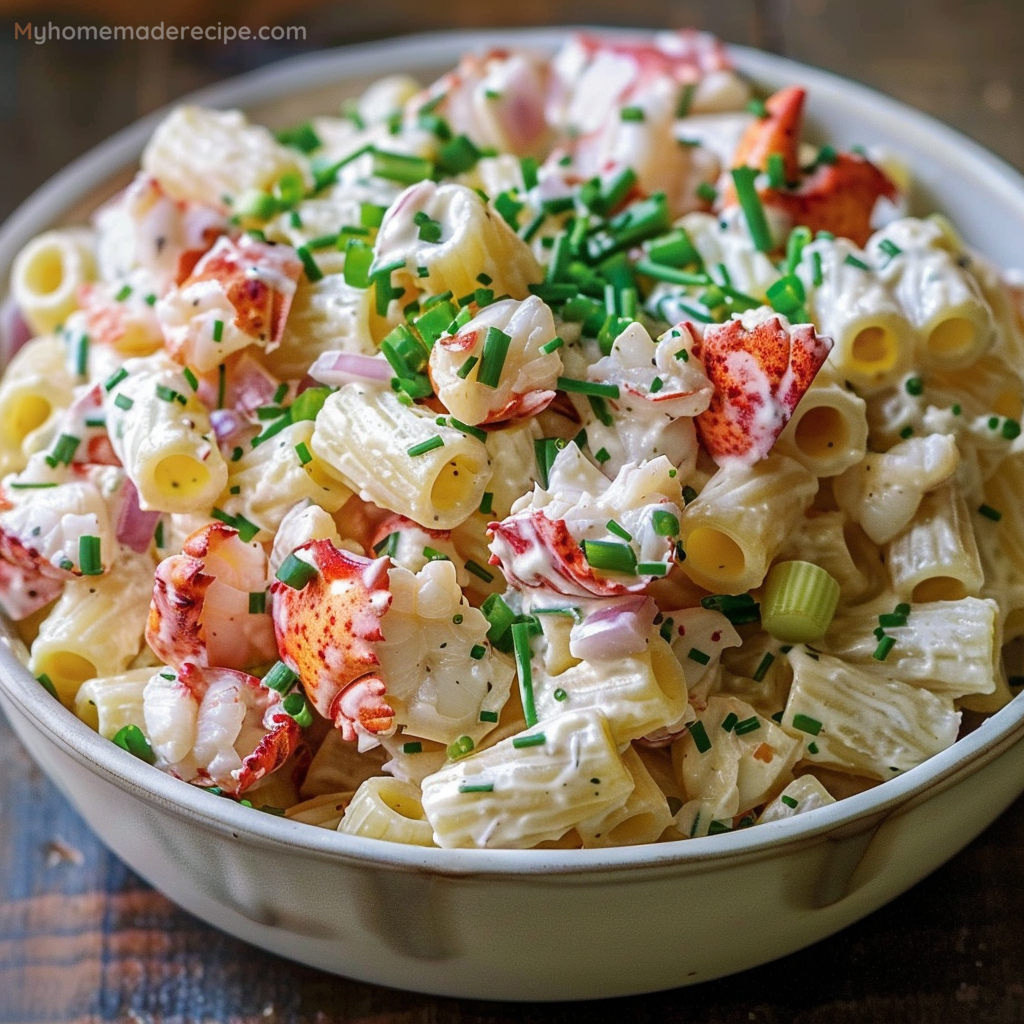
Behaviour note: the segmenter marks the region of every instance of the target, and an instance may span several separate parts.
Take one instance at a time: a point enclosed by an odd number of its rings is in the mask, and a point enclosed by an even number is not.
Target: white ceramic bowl
[[[242,939],[295,960],[362,980],[444,995],[508,999],[577,999],[637,993],[707,980],[776,958],[831,934],[894,898],[967,844],[1024,790],[1024,697],[1020,696],[965,739],[902,777],[826,808],[738,833],[649,847],[575,851],[448,851],[407,847],[333,833],[255,812],[166,777],[99,737],[51,699],[14,657],[17,643],[0,623],[0,703],[25,746],[104,842],[131,867],[187,910]],[[733,53],[741,70],[767,90],[798,81],[810,87],[810,121],[838,144],[883,143],[906,153],[915,169],[923,208],[946,210],[971,242],[1007,266],[1024,231],[1024,179],[982,149],[946,127],[869,90],[781,59],[737,48]],[[428,77],[452,66],[461,52],[501,43],[553,48],[563,34],[541,31],[416,37],[295,59],[203,92],[195,100],[218,106],[239,106],[275,126],[329,108],[377,76],[399,70]],[[31,197],[0,231],[0,275],[5,281],[12,257],[30,236],[62,220],[79,218],[129,176],[157,116],[124,131],[67,168]]]

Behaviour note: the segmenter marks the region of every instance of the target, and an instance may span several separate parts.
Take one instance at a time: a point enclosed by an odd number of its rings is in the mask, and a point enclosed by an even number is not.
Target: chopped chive
[[[798,730],[815,736],[819,735],[823,727],[822,723],[818,720],[812,717],[801,714],[794,714],[792,723],[793,727]]]
[[[162,549],[165,547],[164,531],[164,523],[162,519],[157,522],[157,523],[154,535],[154,542],[157,548]]]
[[[914,431],[912,426],[908,425],[900,430],[899,435],[902,439],[907,439],[913,436]]]
[[[98,536],[84,535],[79,538],[79,566],[83,576],[93,576],[102,575],[103,571],[101,559],[101,540]]]
[[[667,575],[669,568],[667,563],[659,561],[646,561],[637,563],[637,574],[642,575],[661,577]]]
[[[728,732],[732,731],[739,721],[738,717],[734,712],[730,712],[721,723],[721,727],[724,731]]]
[[[812,280],[815,287],[821,286],[823,282],[823,271],[821,254],[816,251],[812,253]]]
[[[55,488],[59,485],[55,482],[29,482],[9,481],[6,486],[16,490],[43,489]]]
[[[710,655],[696,648],[691,648],[687,655],[688,658],[702,665],[707,665],[711,659]]]
[[[746,106],[747,111],[760,119],[765,119],[769,116],[769,112],[763,100],[755,98],[749,101]]]
[[[995,522],[1001,521],[1002,516],[1002,512],[986,504],[983,504],[978,507],[978,512],[985,517]]]
[[[798,805],[798,801],[787,794],[783,794],[780,798],[781,802],[786,806],[794,810]]]
[[[518,749],[544,745],[546,742],[546,735],[543,732],[534,734],[514,737],[512,741],[512,746]]]
[[[419,240],[431,243],[437,243],[441,241],[442,235],[442,226],[440,222],[433,219],[424,211],[419,211],[414,215],[413,222],[419,229],[418,234]]]
[[[182,372],[185,379],[194,392],[198,391],[199,386],[199,382],[197,377],[193,371],[188,367],[185,367]]]
[[[491,388],[497,388],[512,339],[509,335],[495,327],[489,327],[485,335],[480,365],[477,374],[477,382]]]
[[[786,185],[785,165],[783,155],[777,152],[773,152],[768,155],[767,162],[767,172],[769,180],[769,184],[772,189],[783,189]]]
[[[493,515],[493,492],[484,492],[478,510],[481,514],[489,515]]]
[[[300,693],[292,692],[283,698],[281,705],[283,711],[295,720],[296,724],[303,728],[307,728],[312,725],[313,721],[312,713],[304,696]]]
[[[218,343],[222,341],[223,336],[224,324],[222,320],[217,319],[214,322],[212,330],[212,335],[213,341]]]
[[[474,645],[470,650],[470,657],[474,660],[480,660],[486,655],[486,648],[481,645]],[[484,713],[485,712],[481,712],[481,720]]]
[[[1006,418],[1003,422],[1001,432],[1004,439],[1009,440],[1015,440],[1021,433],[1021,425],[1016,419]]]
[[[290,691],[298,680],[298,674],[282,661],[277,661],[263,678],[262,683],[266,687],[284,695]]]
[[[540,347],[540,351],[544,354],[550,354],[563,346],[565,341],[560,337],[555,337],[555,338],[541,346]]]
[[[316,282],[321,280],[324,276],[310,250],[312,243],[305,245],[300,246],[296,249],[296,253],[302,262],[307,279],[311,282]]]
[[[465,423],[453,417],[449,417],[448,422],[451,427],[484,443],[487,438],[487,432],[479,427]]]
[[[815,742],[811,742],[808,746],[807,749],[810,754],[815,755],[819,753],[819,748]]]
[[[696,91],[696,83],[688,83],[681,89],[679,100],[676,111],[676,118],[681,119],[688,116],[694,95]]]
[[[816,159],[816,164],[821,164],[832,165],[836,163],[838,158],[838,154],[835,148],[829,144],[825,144],[819,150]]]
[[[689,734],[693,739],[698,752],[702,754],[711,749],[712,745],[711,741],[707,734],[704,724],[699,720],[691,723],[688,730]]]
[[[278,570],[276,574],[277,579],[292,589],[301,590],[319,574],[315,566],[299,558],[296,554],[292,553],[287,557]]]
[[[82,377],[87,376],[88,368],[88,358],[90,343],[89,335],[81,334],[75,338],[74,353],[74,358],[75,372],[77,376]]]
[[[426,545],[423,549],[423,556],[429,561],[438,561],[442,560],[449,561],[449,557],[436,549]]]
[[[458,793],[486,793],[493,792],[494,788],[494,783],[478,783],[474,784],[468,783],[461,783],[458,787]]]
[[[466,134],[461,134],[442,145],[438,154],[439,162],[447,174],[460,174],[470,170],[476,164],[483,154]]]
[[[375,149],[371,149],[372,155],[372,175],[406,185],[411,185],[432,177],[434,172],[434,164],[429,160],[414,156]]]
[[[525,622],[514,622],[511,627],[513,647],[525,720],[528,728],[537,724],[538,719],[535,705],[532,676],[529,624]]]
[[[774,310],[787,316],[800,309],[806,298],[805,289],[799,277],[794,274],[789,274],[781,278],[768,287],[766,294],[769,302]]]
[[[422,743],[417,741],[412,741],[402,744],[402,752],[406,754],[417,754],[423,751]]]
[[[295,450],[301,465],[306,466],[312,461],[313,457],[308,448],[305,442],[301,442],[295,446]]]
[[[689,504],[699,496],[697,492],[691,485],[685,485],[682,489],[682,497],[684,502],[684,506]]]
[[[714,185],[709,182],[701,181],[695,191],[696,196],[703,201],[709,203],[714,203],[718,196],[718,192]]]
[[[46,462],[52,469],[59,465],[70,465],[80,444],[80,438],[72,435],[62,434],[58,439],[51,453],[46,456]]]
[[[649,389],[649,393],[654,394],[659,392],[662,388],[664,383],[662,379],[656,376],[652,382]]]
[[[479,362],[479,358],[475,356],[470,356],[457,371],[457,376],[461,379],[465,380],[474,367]]]
[[[908,394],[914,396],[919,396],[923,393],[924,387],[924,383],[921,377],[917,376],[911,376],[905,382],[905,389]]]
[[[645,112],[641,107],[635,106],[625,106],[620,109],[620,119],[625,122],[643,122],[645,119]]]
[[[882,614],[878,616],[879,626],[882,628],[895,628],[907,625],[907,614],[895,613]]]
[[[739,736],[758,730],[761,726],[760,720],[756,715],[738,722],[734,728],[734,733]]]
[[[603,447],[593,454],[599,464],[603,464],[611,459],[610,453]]]
[[[776,658],[769,651],[763,657],[755,670],[752,678],[756,682],[761,682],[765,677],[770,667]]]
[[[557,390],[597,397],[616,399],[620,398],[620,391],[618,385],[612,384],[605,384],[572,378],[558,377],[556,381]]]
[[[141,730],[137,725],[129,724],[119,729],[111,739],[114,743],[129,753],[151,765],[156,763],[156,756],[150,744]]]
[[[633,539],[632,535],[614,520],[613,519],[606,522],[606,529],[615,536],[617,536],[626,541],[630,541]]]
[[[617,572],[633,576],[637,575],[637,563],[636,556],[632,548],[625,544],[615,542],[592,540],[584,540],[581,545],[590,568],[606,571]]]
[[[235,517],[234,526],[238,532],[239,538],[243,543],[247,543],[254,539],[260,532],[260,527],[246,519],[243,515],[239,515]]]
[[[751,236],[757,249],[763,252],[769,252],[772,247],[771,235],[762,205],[755,186],[757,172],[755,168],[747,167],[740,167],[732,169],[732,176],[737,196],[745,217]]]
[[[48,675],[44,673],[36,677],[38,683],[53,697],[59,700],[59,695],[54,684]]]
[[[481,566],[474,560],[468,560],[465,564],[465,569],[485,582],[489,583],[494,580],[494,575],[490,572]]]
[[[497,723],[499,719],[499,715],[497,711],[481,711],[479,714],[479,721],[487,723]]]
[[[422,442],[415,444],[407,449],[407,454],[411,457],[416,457],[437,449],[444,446],[444,439],[439,435],[435,435],[430,438]]]
[[[123,366],[117,369],[105,382],[104,387],[105,391],[109,393],[121,382],[128,377],[128,372]]]
[[[866,271],[871,269],[868,264],[858,258],[851,253],[848,253],[844,260],[844,264]]]
[[[258,592],[250,592],[248,599],[248,613],[254,615],[266,613],[266,591],[260,591]]]

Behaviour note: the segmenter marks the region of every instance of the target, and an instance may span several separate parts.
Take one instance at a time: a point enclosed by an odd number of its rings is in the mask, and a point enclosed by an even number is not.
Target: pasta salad
[[[429,87],[392,75],[330,114],[272,132],[235,111],[179,107],[155,129],[133,182],[81,227],[50,230],[28,243],[13,264],[7,320],[8,364],[0,385],[0,607],[18,628],[31,674],[84,722],[159,771],[255,809],[354,835],[440,848],[590,848],[696,838],[808,812],[916,767],[1014,696],[1003,648],[1024,634],[1024,377],[1024,290],[964,243],[942,214],[908,215],[909,170],[886,151],[813,144],[803,137],[805,90],[796,85],[759,99],[715,38],[689,30],[633,42],[576,35],[554,57],[522,50],[473,54]]]

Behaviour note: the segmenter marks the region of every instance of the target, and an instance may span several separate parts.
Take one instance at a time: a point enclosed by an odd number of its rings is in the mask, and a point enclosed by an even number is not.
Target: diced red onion
[[[386,361],[378,357],[355,353],[336,351],[330,351],[322,354],[309,369],[309,375],[321,383],[333,387],[337,387],[347,383],[369,380],[387,382],[394,376],[394,371]]]
[[[249,425],[249,420],[243,413],[230,409],[217,409],[210,412],[210,419],[211,425],[218,442],[225,443],[230,441],[241,434]]]
[[[0,369],[6,367],[15,354],[32,338],[33,332],[23,317],[17,304],[12,297],[8,297],[0,308]]]
[[[130,479],[126,479],[123,488],[122,502],[116,530],[117,540],[123,545],[140,554],[147,551],[153,538],[160,515],[159,511],[141,511],[137,489]]]
[[[612,600],[598,610],[590,614],[580,623],[573,626],[570,637],[570,653],[574,657],[586,660],[611,660],[641,653],[646,649],[651,628],[657,613],[657,608],[653,600],[642,595],[632,595]]]

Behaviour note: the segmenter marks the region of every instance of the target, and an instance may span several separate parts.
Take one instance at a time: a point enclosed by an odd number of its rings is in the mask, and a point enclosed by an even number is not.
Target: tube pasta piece
[[[721,325],[709,324],[693,347],[714,389],[708,408],[695,417],[696,429],[705,448],[719,466],[734,463],[749,465],[767,456],[797,405],[825,361],[833,344],[830,338],[818,336],[812,324],[791,326],[766,306]],[[692,334],[697,329],[687,323]]]
[[[240,110],[219,111],[193,106],[177,107],[158,127],[142,154],[142,169],[157,180],[164,191],[175,201],[194,202],[220,210],[225,208],[224,196],[233,197],[251,189],[268,191],[285,174],[295,174],[308,185],[308,174],[297,152],[278,143],[271,132],[264,127],[250,124]]]
[[[536,671],[533,683],[537,714],[542,725],[568,709],[595,708],[604,711],[616,742],[624,743],[673,726],[687,713],[687,685],[684,671],[669,645],[652,630],[645,651],[611,660],[575,660],[562,672]],[[553,667],[562,667],[550,661]]]
[[[229,463],[228,494],[222,497],[218,506],[232,514],[240,514],[270,536],[277,532],[287,512],[298,503],[310,501],[330,513],[337,512],[352,496],[352,490],[326,470],[322,462],[311,450],[315,422],[306,420],[288,426],[260,445],[247,451],[240,459]],[[229,492],[239,489],[235,497]]]
[[[656,842],[673,821],[666,797],[633,747],[627,747],[621,756],[623,765],[633,781],[634,787],[621,806],[598,817],[586,819],[575,826],[585,848],[600,848],[627,845],[638,845]]]
[[[239,670],[276,661],[277,651],[272,620],[266,609],[266,555],[258,542],[244,543],[236,530],[218,522],[198,530],[185,541],[182,553],[163,560],[157,567],[145,635],[151,649],[165,664],[178,668],[189,662],[205,668],[213,666]],[[260,598],[254,607],[253,596]]]
[[[888,225],[871,237],[867,250],[919,337],[917,357],[923,366],[944,369],[956,369],[970,366],[991,347],[995,339],[995,326],[992,312],[974,278],[957,264],[957,253],[951,251],[949,240],[936,222],[928,219],[904,218]]]
[[[556,331],[550,310],[538,296],[531,296],[522,302],[512,299],[495,302],[481,310],[455,334],[442,336],[432,347],[429,359],[429,371],[439,399],[453,416],[471,425],[536,415],[554,399],[556,382],[563,370],[559,352],[543,353],[540,347],[555,339]],[[479,377],[487,362],[488,339],[492,331],[500,331],[511,339],[499,376],[490,384],[481,383]],[[471,369],[464,375],[462,370],[471,359]]]
[[[727,617],[718,611],[701,607],[691,607],[665,613],[665,620],[671,622],[671,644],[673,651],[685,670],[690,703],[698,703],[705,698],[714,685],[717,675],[716,671],[725,650],[740,646],[742,639]]]
[[[665,573],[641,571],[640,566],[659,562],[667,568],[676,556],[673,539],[656,532],[654,513],[667,512],[678,520],[681,497],[680,484],[670,463],[663,456],[638,465],[627,464],[611,482],[570,443],[558,453],[548,473],[548,489],[539,486],[514,504],[512,515],[490,527],[492,562],[500,566],[509,581],[520,587],[548,589],[567,596],[613,596],[643,589],[655,577]],[[614,544],[613,552],[622,560],[617,568],[598,565],[599,575],[588,561],[599,562],[596,554],[586,555],[586,544]],[[608,523],[615,519],[619,530],[609,532]],[[631,539],[623,542],[623,530]]]
[[[80,311],[74,319],[81,318],[81,325],[90,340],[109,347],[123,359],[150,355],[164,346],[164,338],[155,309],[147,300],[147,292],[123,283],[100,282],[81,286],[79,290]],[[127,287],[128,294],[123,294]]]
[[[869,453],[864,460],[834,479],[833,490],[838,506],[854,521],[860,524],[872,541],[878,544],[888,543],[908,525],[916,514],[923,495],[949,480],[961,462],[955,439],[949,435],[932,434],[922,438],[911,438],[894,446],[885,453]]]
[[[157,767],[177,778],[205,788],[217,786],[231,795],[238,796],[283,765],[297,747],[302,733],[296,721],[282,710],[280,694],[262,685],[258,679],[239,671],[186,664],[178,672],[166,671],[154,674],[144,689],[143,700],[146,733],[155,754]]]
[[[371,540],[372,550],[384,552],[394,564],[416,574],[431,561],[447,560],[455,566],[457,583],[464,588],[472,577],[466,570],[463,560],[452,542],[450,531],[429,531],[403,516],[393,515],[382,520]]]
[[[860,552],[851,548],[846,532],[846,517],[841,511],[817,512],[812,511],[800,522],[789,536],[777,555],[780,560],[790,560],[799,559],[814,563],[829,573],[839,583],[843,602],[849,602],[862,596],[869,587],[870,580],[860,564]]]
[[[867,452],[868,426],[865,401],[843,385],[826,364],[794,409],[792,416],[780,434],[774,450],[794,458],[819,478],[836,476],[860,461]]]
[[[417,846],[434,846],[432,829],[424,814],[418,788],[413,784],[386,777],[376,777],[363,782],[353,796],[338,827],[339,831],[349,835],[360,836]]]
[[[972,694],[990,694],[996,689],[1001,643],[997,605],[992,601],[969,597],[959,600],[911,604],[904,626],[884,626],[884,634],[896,640],[883,662],[873,657],[879,642],[874,631],[879,623],[879,609],[883,607],[881,599],[836,617],[820,646],[823,650],[851,665],[927,689],[941,696],[956,699]],[[885,612],[892,609],[894,601],[884,604]]]
[[[758,817],[758,823],[783,820],[836,802],[834,798],[814,775],[804,775],[792,781],[774,800],[770,801]]]
[[[383,771],[397,779],[420,786],[424,778],[440,770],[448,760],[446,745],[410,738],[410,736],[397,733],[391,736],[381,738],[381,749],[392,755],[383,766]],[[519,731],[526,726],[521,720],[517,727],[510,731]],[[492,732],[488,734],[485,744],[496,734]]]
[[[288,246],[272,246],[245,235],[236,240],[222,237],[201,257],[188,278],[157,302],[156,313],[162,325],[168,352],[177,360],[202,373],[214,370],[230,355],[250,345],[269,352],[280,344],[298,280],[302,272],[302,263]]]
[[[451,541],[463,566],[469,566],[471,562],[474,566],[467,570],[467,583],[464,591],[476,602],[481,602],[492,593],[504,593],[508,585],[500,567],[489,564],[490,553],[487,530],[493,516],[476,512],[450,532]],[[493,477],[488,487],[495,482]]]
[[[811,316],[822,332],[835,340],[829,360],[836,373],[866,394],[894,383],[905,373],[914,352],[914,332],[901,307],[885,283],[871,270],[862,253],[846,239],[838,238],[834,240],[818,239],[806,247],[796,271],[804,286]]]
[[[301,785],[299,795],[304,799],[345,792],[351,794],[367,779],[380,774],[386,759],[383,747],[360,753],[356,744],[346,741],[338,730],[329,730],[314,754]]]
[[[382,267],[402,260],[409,274],[414,274],[417,267],[425,267],[429,272],[416,284],[428,293],[437,295],[450,290],[455,297],[473,293],[479,286],[478,275],[485,272],[491,279],[494,293],[524,300],[529,294],[528,285],[543,280],[543,273],[528,246],[476,192],[464,185],[424,181],[407,188],[389,208],[380,227],[375,246],[375,265]],[[441,225],[441,238],[436,242],[422,240],[415,216],[421,213]]]
[[[332,831],[336,831],[342,820],[346,809],[354,794],[350,791],[329,793],[306,799],[285,809],[285,818]]]
[[[734,697],[713,695],[698,716],[699,730],[694,724],[672,747],[673,766],[677,780],[687,800],[681,813],[690,823],[688,835],[706,835],[713,821],[727,821],[771,799],[791,781],[793,766],[799,758],[801,744],[774,722],[758,714],[753,707]]]
[[[54,331],[79,305],[79,288],[95,278],[94,240],[90,231],[79,229],[63,229],[46,232],[33,238],[16,256],[11,273],[11,294],[25,319],[36,334],[41,335]]]
[[[817,481],[803,466],[785,455],[773,455],[751,466],[729,466],[718,471],[697,498],[687,505],[680,520],[680,538],[687,555],[680,568],[697,584],[715,593],[738,594],[761,585],[771,563],[793,529],[798,525],[813,499],[818,486]]]
[[[534,442],[541,438],[541,428],[536,419],[526,419],[487,432],[487,437],[484,443],[492,465],[501,469],[492,475],[487,485],[487,491],[491,496],[488,515],[489,519],[502,519],[508,516],[514,503],[532,490],[539,480],[539,471],[536,460]]]
[[[405,407],[391,390],[352,383],[330,396],[318,416],[310,450],[365,500],[389,508],[430,529],[453,529],[478,508],[489,477],[490,463],[483,443],[451,427],[438,424],[436,414],[421,406]]]
[[[434,830],[434,841],[443,848],[528,848],[560,838],[581,821],[599,816],[622,804],[635,784],[622,762],[605,715],[596,708],[567,711],[497,745],[462,758],[425,779],[422,788],[423,808]],[[543,740],[523,745],[523,740],[542,735]]]
[[[455,566],[451,562],[431,561],[416,574],[396,565],[388,574],[392,601],[381,621],[383,640],[373,645],[396,721],[405,733],[448,745],[467,735],[477,744],[493,727],[493,723],[508,697],[514,672],[508,661],[493,651],[486,640],[489,624],[481,612],[466,603],[456,580]],[[472,657],[470,651],[478,647],[484,651],[479,657]]]
[[[825,654],[815,655],[798,646],[787,655],[794,669],[794,678],[781,723],[790,734],[803,739],[803,760],[882,780],[914,767],[954,743],[961,719],[951,699],[854,665]]]
[[[65,585],[62,595],[40,627],[39,633],[31,648],[30,670],[37,676],[45,674],[50,678],[63,704],[70,707],[81,684],[92,678],[116,676],[126,671],[142,647],[146,621],[147,602],[152,583],[153,563],[148,557],[124,553],[115,573],[72,580]]]
[[[283,380],[300,380],[319,355],[334,350],[372,355],[377,351],[370,330],[367,313],[366,292],[348,285],[341,273],[330,273],[313,283],[304,275],[299,278],[289,311],[284,323],[279,346],[264,353],[264,363],[271,373]]]
[[[895,592],[902,599],[913,601],[955,601],[968,596],[977,596],[985,582],[972,522],[966,503],[955,485],[947,483],[924,495],[910,524],[888,544],[886,561]]]
[[[72,403],[75,383],[67,365],[67,351],[63,341],[52,335],[46,335],[31,340],[13,356],[0,383],[0,475],[23,470],[31,454],[42,446],[58,415]]]
[[[146,685],[153,674],[152,668],[139,668],[118,675],[87,680],[80,686],[74,699],[73,709],[77,717],[107,739],[112,739],[124,726],[133,725],[144,729],[143,694]]]
[[[113,447],[138,491],[141,509],[175,513],[188,512],[211,507],[226,485],[228,470],[213,437],[208,415],[177,366],[165,356],[159,355],[146,359],[130,360],[123,365],[127,375],[105,394],[104,405],[108,430]]]

